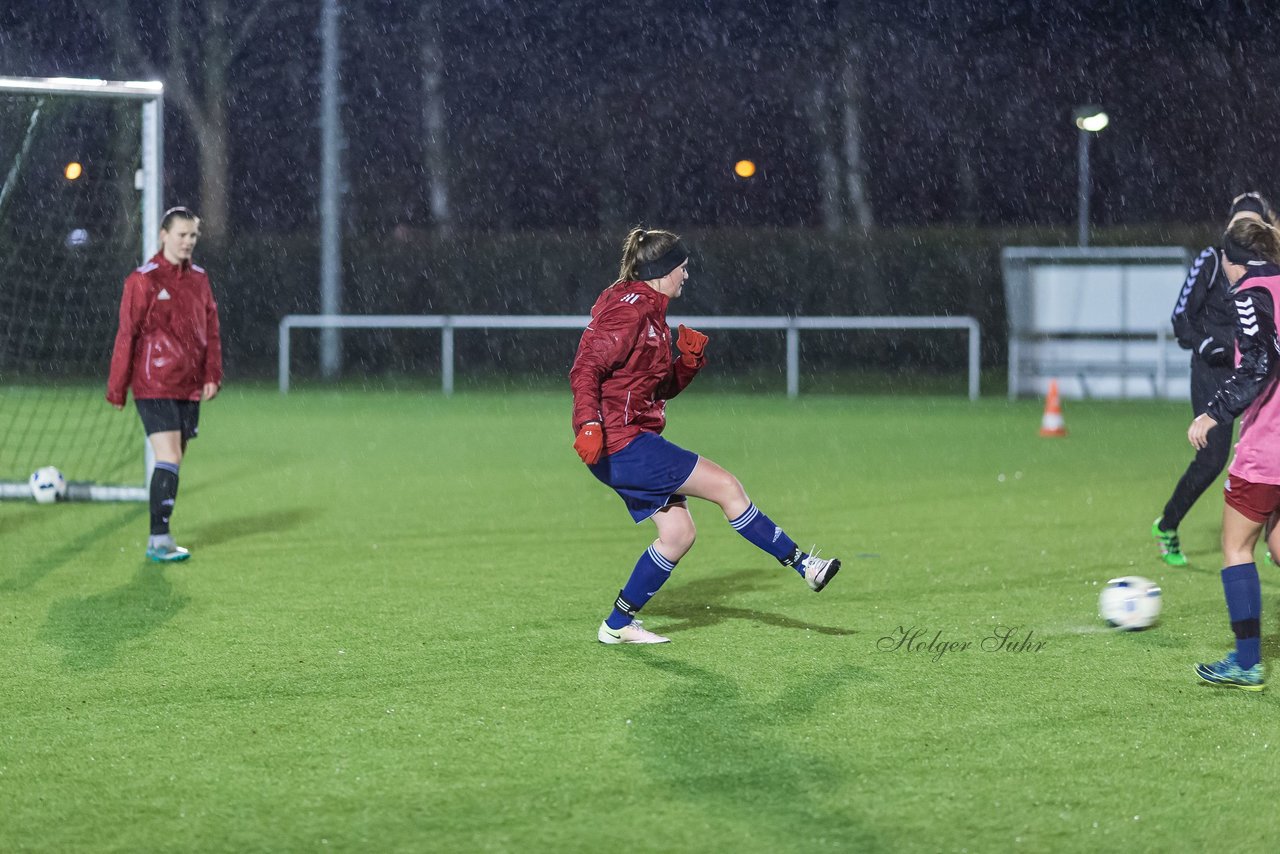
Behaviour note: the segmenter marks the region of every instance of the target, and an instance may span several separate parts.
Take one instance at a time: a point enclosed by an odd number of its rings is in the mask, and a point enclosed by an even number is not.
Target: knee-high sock
[[[1251,562],[1226,567],[1221,574],[1231,625],[1236,638],[1236,652],[1237,664],[1241,667],[1247,669],[1260,661],[1260,625],[1261,603],[1260,583],[1256,565]]]
[[[628,625],[639,610],[651,599],[670,576],[677,563],[668,559],[659,553],[652,544],[639,558],[627,583],[621,591],[613,609],[606,622],[609,627],[616,630]]]
[[[179,477],[179,464],[164,462],[156,462],[150,485],[150,531],[153,536],[169,534],[169,521],[176,501]]]
[[[752,503],[741,515],[729,522],[736,531],[754,545],[773,556],[786,566],[796,566],[803,554],[792,539],[778,526]]]

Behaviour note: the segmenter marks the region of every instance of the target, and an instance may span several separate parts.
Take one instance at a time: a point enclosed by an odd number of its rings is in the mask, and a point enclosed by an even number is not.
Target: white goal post
[[[140,194],[140,264],[150,258],[158,250],[158,234],[163,208],[163,113],[164,85],[156,81],[112,81],[61,77],[41,78],[0,76],[0,95],[23,96],[38,100],[48,96],[91,99],[110,99],[136,103],[140,110],[140,141],[138,167],[134,176],[134,187]],[[126,501],[147,501],[149,496],[148,483],[153,462],[149,444],[143,439],[143,452],[138,455],[138,480],[133,484],[106,484],[77,480],[75,471],[69,471],[67,498],[71,500]],[[0,480],[0,499],[31,499],[31,493],[26,480]],[[0,181],[5,181],[5,169],[10,170],[10,179],[18,172],[20,160],[11,167],[8,163],[0,171]],[[2,471],[0,478],[26,476],[24,472]],[[37,106],[31,122],[34,129],[39,110]],[[102,274],[115,278],[116,272]],[[97,402],[106,407],[99,394]],[[102,344],[109,349],[110,341]],[[118,271],[121,278],[126,271]]]
[[[454,389],[454,331],[458,329],[553,329],[582,330],[591,319],[586,316],[562,315],[288,315],[281,319],[279,326],[279,390],[283,395],[289,392],[291,331],[297,328],[326,329],[440,329],[441,333],[442,390],[448,396]],[[980,326],[974,317],[916,316],[819,317],[755,316],[669,317],[668,323],[673,329],[682,323],[693,328],[757,331],[777,330],[785,332],[787,396],[795,398],[799,393],[799,341],[802,330],[961,330],[967,332],[968,378],[968,398],[978,400],[980,377]]]

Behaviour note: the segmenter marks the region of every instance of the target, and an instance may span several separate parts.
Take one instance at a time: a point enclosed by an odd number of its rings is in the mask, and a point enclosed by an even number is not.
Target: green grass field
[[[1068,439],[1038,438],[1039,404],[953,398],[773,397],[690,392],[669,405],[669,437],[734,470],[758,505],[798,540],[846,558],[841,575],[820,595],[734,534],[713,505],[694,502],[700,540],[644,615],[672,644],[649,648],[599,646],[594,631],[654,530],[631,524],[620,501],[588,475],[572,452],[567,394],[274,393],[230,389],[204,409],[201,432],[185,464],[174,530],[195,558],[168,568],[142,561],[147,519],[144,506],[0,504],[0,851],[998,851],[1274,851],[1280,734],[1276,688],[1254,695],[1197,685],[1190,665],[1220,657],[1231,641],[1218,576],[1219,491],[1210,491],[1182,526],[1191,567],[1166,570],[1147,531],[1188,459],[1185,405],[1067,402]],[[1095,614],[1100,583],[1123,573],[1154,577],[1165,590],[1162,624],[1142,634],[1106,631]],[[1263,565],[1265,655],[1279,654],[1275,568]],[[915,631],[969,648],[909,652],[887,640]],[[983,640],[1011,628],[1023,649],[983,650]]]

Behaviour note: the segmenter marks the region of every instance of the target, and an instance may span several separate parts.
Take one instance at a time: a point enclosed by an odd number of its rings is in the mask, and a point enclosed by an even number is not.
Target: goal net
[[[56,466],[68,481],[67,499],[146,500],[146,444],[134,415],[113,408],[103,399],[124,276],[154,252],[160,202],[161,85],[80,80],[0,78],[0,498],[30,499],[29,475],[42,466]]]

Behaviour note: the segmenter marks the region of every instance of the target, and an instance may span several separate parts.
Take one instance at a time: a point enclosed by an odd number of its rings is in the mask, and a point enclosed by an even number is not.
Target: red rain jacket
[[[642,282],[619,282],[604,290],[592,308],[592,320],[583,332],[569,377],[573,395],[572,425],[575,435],[583,424],[593,420],[603,423],[606,453],[612,454],[627,446],[641,432],[661,433],[665,425],[665,402],[685,388],[706,362],[704,355],[694,367],[686,366],[682,359],[673,359],[671,333],[665,317],[669,298]]]
[[[136,399],[167,399],[200,400],[204,383],[222,384],[221,345],[217,309],[205,270],[189,261],[175,266],[159,253],[125,279],[118,326],[105,398],[114,405],[123,405],[130,387]]]

